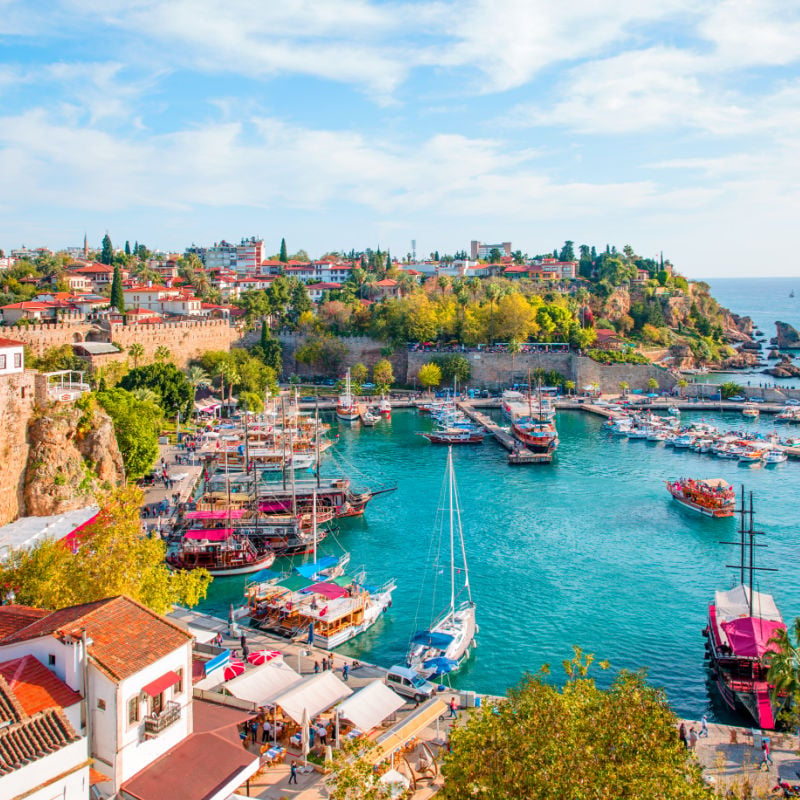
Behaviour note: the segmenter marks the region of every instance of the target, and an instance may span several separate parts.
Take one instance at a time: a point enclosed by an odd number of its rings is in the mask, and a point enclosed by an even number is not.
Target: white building
[[[12,339],[0,338],[0,376],[21,373],[24,371],[24,343]]]
[[[160,286],[134,285],[123,289],[126,308],[131,309],[141,309],[167,314],[186,316],[199,316],[201,312],[201,300],[194,295],[190,290]]]

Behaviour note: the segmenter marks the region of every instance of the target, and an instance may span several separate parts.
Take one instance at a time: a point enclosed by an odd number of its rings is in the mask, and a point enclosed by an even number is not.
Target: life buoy
[[[65,393],[61,395],[60,400],[62,401],[66,401],[70,400],[71,396],[69,393]]]

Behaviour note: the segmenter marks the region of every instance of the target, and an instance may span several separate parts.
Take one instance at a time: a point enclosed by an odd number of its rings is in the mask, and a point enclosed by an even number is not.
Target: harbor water
[[[613,437],[603,431],[603,419],[575,410],[556,415],[561,444],[551,466],[508,467],[505,452],[489,438],[482,445],[453,448],[470,576],[480,630],[472,657],[452,679],[452,685],[502,695],[524,673],[550,663],[557,678],[574,645],[610,661],[612,670],[645,668],[652,682],[664,687],[677,713],[696,718],[704,712],[725,720],[718,706],[710,704],[703,659],[707,607],[716,589],[731,587],[738,550],[720,542],[735,539],[735,519],[707,519],[681,507],[666,493],[664,481],[672,477],[720,477],[754,492],[758,527],[767,534],[757,555],[763,565],[780,569],[775,573],[761,573],[760,588],[773,594],[788,623],[800,614],[800,583],[796,579],[798,541],[796,504],[800,485],[800,462],[752,468],[652,442]],[[354,486],[396,483],[397,491],[374,498],[363,518],[340,520],[337,536],[326,539],[320,551],[337,553],[340,545],[352,554],[351,566],[365,566],[369,582],[398,581],[393,604],[379,623],[338,651],[387,666],[402,661],[415,624],[424,627],[429,620],[416,618],[422,580],[431,568],[428,557],[446,459],[446,448],[433,446],[415,432],[430,429],[431,420],[412,411],[399,411],[373,428],[339,426],[340,441],[324,458],[323,473],[343,472],[353,476]],[[201,609],[223,616],[242,599],[243,578],[216,579]],[[769,430],[774,424],[769,415],[750,423],[737,414],[709,411],[682,417],[705,420],[726,429]],[[447,569],[440,563],[440,583],[448,581]],[[792,426],[782,428],[783,436],[796,433]],[[597,671],[600,683],[610,677]]]

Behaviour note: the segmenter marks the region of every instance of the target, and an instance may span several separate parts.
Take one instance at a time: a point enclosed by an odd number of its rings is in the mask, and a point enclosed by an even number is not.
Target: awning
[[[286,692],[302,680],[302,676],[282,661],[270,661],[260,667],[247,671],[242,675],[227,682],[224,687],[225,692],[239,699],[251,702],[258,706],[270,705],[275,698]]]
[[[233,529],[225,528],[227,529],[194,529],[187,531],[184,535],[185,539],[200,541],[204,540],[212,542],[223,541],[233,534]]]
[[[379,725],[388,717],[405,704],[405,700],[399,696],[380,680],[375,680],[361,689],[338,706],[339,716],[346,719],[352,723],[360,730],[367,733]]]
[[[301,575],[309,579],[313,579],[318,573],[337,564],[339,559],[334,556],[324,556],[313,563],[312,562],[295,567],[295,571]]]
[[[416,713],[406,719],[378,739],[375,751],[370,754],[370,758],[375,765],[385,760],[395,751],[436,721],[447,709],[446,705],[441,699],[436,699],[431,703],[424,706]]]
[[[430,631],[419,631],[413,635],[412,644],[419,644],[443,650],[447,648],[452,642],[454,637],[447,634]]]
[[[296,722],[302,725],[304,712],[308,720],[325,711],[354,692],[330,670],[308,678],[282,695],[274,699],[274,703]]]
[[[175,671],[169,671],[143,687],[142,691],[152,697],[156,697],[164,692],[168,688],[180,682],[181,678]]]
[[[90,786],[93,786],[99,783],[103,783],[111,780],[111,778],[97,770],[94,767],[90,767],[89,771],[90,781]]]
[[[231,509],[227,510],[203,510],[189,511],[184,515],[186,520],[223,520],[228,518],[233,519],[239,519],[245,516],[248,512],[244,509]]]
[[[770,639],[780,630],[786,630],[786,626],[782,622],[762,619],[755,617],[748,617],[721,623],[733,652],[735,656],[755,658],[760,658],[770,651],[778,651],[778,645],[770,643]]]
[[[346,596],[348,593],[346,589],[333,583],[327,582],[319,582],[305,588],[302,591],[306,593],[318,593],[331,600]]]

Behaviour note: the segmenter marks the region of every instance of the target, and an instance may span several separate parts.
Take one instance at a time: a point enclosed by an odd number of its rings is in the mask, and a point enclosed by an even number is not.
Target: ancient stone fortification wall
[[[366,337],[343,337],[339,340],[344,343],[348,351],[340,371],[361,362],[370,369],[375,363],[383,358],[388,358],[392,364],[394,374],[397,382],[404,383],[408,369],[408,353],[403,349],[398,349],[386,356],[382,351],[387,346],[383,342]],[[301,377],[314,375],[329,374],[334,377],[333,372],[315,365],[308,366],[297,362],[294,358],[294,351],[305,342],[305,337],[292,334],[282,334],[278,337],[282,347],[284,376],[295,374]]]
[[[79,323],[60,323],[45,325],[33,325],[22,327],[1,328],[2,335],[15,340],[21,341],[28,345],[37,356],[41,356],[47,349],[77,342],[85,341],[89,332],[94,327],[90,323],[83,322]]]
[[[28,431],[28,423],[33,413],[35,372],[27,371],[18,374],[0,377],[0,526],[17,518],[23,510],[24,479],[29,450]]]
[[[231,345],[239,336],[237,330],[224,320],[205,320],[207,321],[166,323],[154,325],[113,325],[111,331],[110,340],[125,350],[133,343],[140,343],[144,349],[143,362],[151,361],[157,348],[161,346],[167,347],[172,352],[174,364],[184,368],[190,360],[209,350],[230,350]]]

